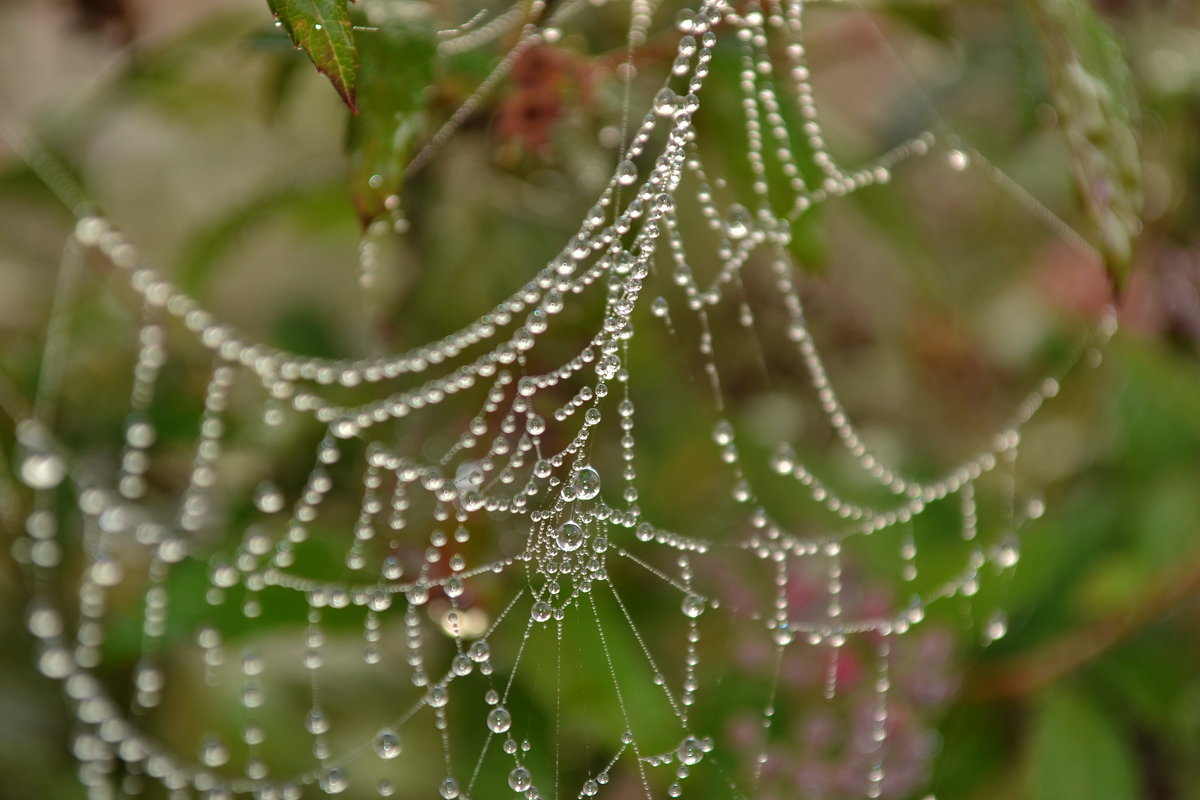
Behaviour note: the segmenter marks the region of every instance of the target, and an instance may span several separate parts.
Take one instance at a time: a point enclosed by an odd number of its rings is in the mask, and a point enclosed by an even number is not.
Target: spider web
[[[173,796],[292,798],[306,795],[439,793],[442,798],[644,796],[764,797],[789,712],[778,696],[779,673],[792,657],[820,664],[827,698],[838,693],[840,653],[861,646],[871,654],[866,726],[849,744],[860,756],[847,794],[877,798],[888,793],[891,665],[900,637],[920,627],[931,604],[975,596],[984,580],[1004,581],[1019,560],[1019,532],[1042,507],[1017,496],[1015,466],[1022,429],[1057,392],[1060,378],[1116,329],[1112,313],[1019,402],[985,447],[932,480],[908,476],[874,450],[841,403],[806,317],[789,242],[793,225],[825,203],[888,181],[906,162],[936,154],[956,170],[981,169],[1011,191],[1021,191],[948,129],[924,131],[864,164],[839,163],[827,147],[806,58],[804,1],[711,3],[679,15],[673,67],[643,118],[633,114],[632,68],[625,75],[625,143],[607,186],[561,252],[498,305],[457,331],[400,353],[349,361],[305,357],[250,339],[171,284],[59,173],[39,167],[80,216],[65,249],[37,395],[17,425],[17,476],[33,496],[19,553],[36,582],[28,625],[41,642],[40,669],[61,682],[76,723],[74,751],[91,798],[165,790]],[[641,509],[635,325],[641,336],[669,335],[690,350],[711,393],[712,449],[740,518],[726,536],[703,538],[660,523]],[[100,252],[143,305],[123,446],[114,466],[75,458],[53,431],[69,345],[68,319],[88,251]],[[757,337],[777,318],[834,437],[873,490],[844,496],[785,440],[767,456],[739,445],[739,432],[727,417],[715,316],[730,311]],[[704,106],[718,38],[736,39],[750,194],[740,199],[708,172],[694,119]],[[264,479],[248,497],[225,490],[229,447],[251,427],[232,413],[253,396],[267,427],[299,423],[322,429],[300,487]],[[198,345],[211,355],[192,458],[179,492],[155,480],[154,399],[164,372]],[[470,50],[518,29],[517,44],[408,166],[413,175],[434,157],[527,48],[557,36],[558,28],[587,5],[564,2],[540,24],[541,2],[442,33],[442,52]],[[203,672],[213,699],[236,697],[238,729],[180,743],[158,715],[180,660]],[[848,546],[888,536],[897,578],[918,590],[895,608],[863,614],[846,602],[843,568]],[[914,523],[930,509],[949,505],[961,521],[954,567],[926,586]],[[105,646],[122,592],[140,592],[140,659],[127,685],[105,669]],[[726,644],[733,628],[757,638],[771,655],[768,680],[731,688],[728,665],[703,658],[708,640]],[[747,764],[705,708],[707,694],[735,692],[756,723]],[[339,679],[351,659],[377,671],[388,688],[377,709],[339,708]],[[759,488],[768,473],[813,502],[813,520],[800,528],[782,522]],[[706,564],[736,560],[764,591],[741,605],[723,603]],[[173,621],[172,587],[186,570],[203,577],[182,584],[206,597],[210,619]],[[632,1],[625,66],[655,25],[658,3]],[[804,614],[790,599],[799,570],[819,575],[824,595]],[[272,752],[273,733],[302,725],[310,734],[311,755]],[[744,272],[766,269],[775,293],[763,309],[745,301]],[[578,346],[550,370],[532,367],[556,335]],[[977,493],[998,488],[998,521],[983,530]],[[603,307],[586,337],[574,337],[570,309]],[[684,237],[683,214],[700,214],[710,239]],[[1074,245],[1088,246],[1042,207],[1021,198]],[[286,659],[266,659],[262,638],[291,640]],[[376,231],[360,250],[365,285],[374,268]],[[668,642],[645,633],[666,618],[681,634]],[[299,717],[282,700],[299,685],[307,694]],[[990,640],[1004,635],[1006,621],[997,613],[981,632]],[[456,432],[450,445],[435,451],[433,429]],[[555,699],[527,704],[529,684]]]

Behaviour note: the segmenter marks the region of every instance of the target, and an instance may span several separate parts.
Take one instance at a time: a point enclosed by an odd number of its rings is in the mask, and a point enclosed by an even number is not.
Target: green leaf
[[[1036,719],[1029,752],[1031,759],[1031,783],[1029,797],[1033,800],[1091,800],[1096,797],[1111,800],[1134,800],[1141,796],[1135,759],[1117,727],[1087,696],[1065,686],[1057,686],[1048,691]]]
[[[1133,241],[1139,231],[1142,200],[1141,173],[1137,136],[1138,106],[1129,69],[1118,41],[1085,0],[1026,0],[1033,16],[1054,103],[1074,161],[1076,180],[1086,209],[1100,237],[1100,248],[1110,275],[1119,291],[1126,283],[1131,265]]]
[[[350,121],[349,138],[352,199],[365,227],[387,211],[387,198],[399,193],[405,166],[424,126],[428,87],[433,81],[435,39],[433,25],[424,20],[402,19],[363,35],[360,44],[361,68],[358,98],[360,112]]]
[[[357,114],[356,97],[358,70],[358,55],[347,6],[348,0],[267,0],[270,8],[294,44],[304,50],[321,73],[325,74],[350,109]]]

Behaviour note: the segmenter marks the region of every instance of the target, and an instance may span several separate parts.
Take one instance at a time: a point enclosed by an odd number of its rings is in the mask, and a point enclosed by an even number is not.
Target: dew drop
[[[984,630],[985,642],[988,643],[998,640],[1006,635],[1008,627],[1007,618],[1003,612],[997,612],[990,617],[985,626]]]
[[[487,661],[490,657],[490,647],[486,641],[479,640],[472,643],[468,650],[468,657],[475,662],[480,663]]]
[[[511,714],[504,706],[497,706],[489,712],[487,719],[487,727],[492,732],[498,734],[507,732],[511,728],[512,722]]]
[[[306,720],[306,727],[309,732],[314,735],[320,735],[329,731],[329,723],[323,712],[318,709],[311,709]]]
[[[1002,568],[1006,569],[1015,566],[1019,560],[1019,546],[1015,537],[1009,536],[1004,539],[999,545],[996,552],[995,559],[996,564]]]
[[[566,521],[556,530],[556,536],[558,545],[563,551],[572,552],[579,549],[584,540],[584,532],[580,525],[573,521]]]
[[[713,439],[716,444],[724,446],[732,443],[734,439],[734,430],[732,424],[727,420],[722,419],[713,428]]]
[[[449,694],[447,688],[441,684],[437,684],[431,688],[426,697],[428,705],[435,708],[445,707],[449,699]]]
[[[584,466],[575,475],[572,483],[577,495],[580,499],[589,500],[595,498],[598,494],[600,490],[600,477],[597,471],[593,468],[589,466]]]
[[[66,470],[63,460],[55,454],[43,452],[32,452],[25,457],[20,466],[19,472],[21,480],[32,489],[45,490],[52,489],[60,484],[64,478]]]
[[[635,164],[630,160],[626,159],[618,164],[616,172],[616,178],[618,183],[623,186],[629,186],[636,182],[638,175],[638,170]]]
[[[273,514],[283,509],[285,500],[281,491],[274,483],[268,480],[263,480],[256,488],[254,494],[254,504],[262,513]]]
[[[1042,517],[1045,512],[1045,504],[1043,500],[1039,498],[1034,498],[1029,501],[1026,508],[1026,514],[1030,520],[1036,520]]]
[[[776,473],[782,475],[790,473],[794,469],[796,458],[795,452],[791,445],[785,443],[778,448],[773,455],[771,461],[771,466]]]
[[[544,601],[538,601],[533,604],[531,611],[532,619],[537,622],[545,622],[551,618],[553,611],[552,606],[548,603]]]
[[[376,755],[383,759],[395,759],[401,752],[401,745],[398,735],[391,729],[384,729],[377,734],[373,743],[373,747]]]
[[[621,368],[621,359],[617,356],[613,354],[608,354],[597,360],[596,371],[597,375],[603,380],[610,380],[616,376]]]
[[[321,789],[328,794],[339,794],[345,791],[348,787],[348,781],[344,773],[338,768],[329,768],[322,776],[320,780]]]
[[[661,116],[670,116],[674,114],[677,106],[677,95],[670,87],[664,87],[657,92],[653,100],[653,106],[655,113]]]
[[[681,606],[684,615],[690,618],[698,618],[703,612],[705,608],[705,603],[702,597],[694,593],[688,593],[683,600]]]
[[[527,418],[526,428],[529,434],[533,436],[539,436],[545,432],[546,426],[544,418],[537,414],[530,414]]]
[[[156,436],[154,427],[148,422],[141,421],[130,424],[126,431],[126,441],[131,447],[142,448],[150,447],[154,442]]]
[[[381,571],[384,578],[388,580],[397,580],[403,575],[403,568],[399,559],[395,556],[389,556],[384,559]]]
[[[739,204],[732,204],[728,210],[725,227],[727,235],[732,239],[737,240],[744,238],[751,232],[752,218],[749,211],[743,206]]]
[[[229,755],[227,748],[218,740],[210,737],[204,740],[201,752],[201,760],[206,766],[213,767],[219,767],[223,765],[228,761]]]
[[[524,767],[518,766],[509,773],[508,781],[510,788],[517,792],[524,792],[532,786],[532,776],[528,769]]]

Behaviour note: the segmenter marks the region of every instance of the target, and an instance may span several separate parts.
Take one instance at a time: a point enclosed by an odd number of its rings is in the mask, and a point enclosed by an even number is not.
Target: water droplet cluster
[[[459,705],[482,694],[486,705],[470,710],[489,747],[478,758],[502,758],[507,790],[535,800],[558,786],[536,771],[539,721],[511,691],[533,637],[562,640],[564,628],[580,624],[595,636],[604,658],[585,665],[607,680],[623,726],[609,734],[613,760],[566,794],[602,796],[615,769],[630,769],[652,794],[646,770],[666,770],[667,796],[683,796],[688,777],[702,773],[723,732],[694,730],[692,709],[705,698],[700,646],[707,623],[730,619],[700,562],[747,557],[769,589],[769,602],[739,621],[781,660],[800,643],[827,657],[826,693],[837,693],[839,655],[853,636],[874,642],[872,726],[861,793],[879,798],[886,783],[891,651],[934,602],[975,595],[985,575],[1008,574],[1019,562],[1021,528],[1046,510],[1037,497],[1019,506],[1013,487],[999,536],[981,523],[977,492],[992,472],[1014,475],[1021,429],[1058,390],[1058,375],[1035,386],[989,445],[932,481],[910,478],[872,449],[839,398],[807,323],[788,247],[791,225],[820,203],[889,181],[895,166],[933,151],[934,135],[924,132],[859,168],[840,165],[827,148],[804,44],[804,2],[705,3],[678,16],[676,55],[645,116],[618,133],[619,154],[608,184],[560,252],[508,297],[465,327],[403,352],[351,360],[308,357],[253,340],[217,318],[151,267],[113,225],[96,215],[79,219],[68,250],[96,249],[124,276],[143,304],[124,439],[112,480],[73,460],[55,437],[43,402],[17,428],[17,477],[35,501],[13,555],[36,571],[41,588],[26,621],[39,642],[41,672],[63,682],[77,725],[75,748],[91,798],[113,797],[121,775],[158,782],[175,796],[298,798],[307,790],[340,795],[384,762],[399,775],[415,737],[435,730],[445,766],[433,790],[444,799],[500,796],[449,744]],[[775,480],[794,482],[822,515],[820,534],[790,532],[773,518],[743,462],[741,421],[725,405],[711,308],[734,305],[741,326],[755,330],[757,309],[734,292],[754,253],[768,264],[790,343],[838,445],[891,502],[878,507],[841,496],[803,463],[792,442],[777,442],[768,461]],[[636,326],[673,326],[685,320],[697,332],[696,353],[713,400],[712,468],[726,470],[729,501],[744,515],[743,534],[716,541],[659,526],[641,510],[631,351]],[[170,575],[185,559],[205,564],[207,603],[256,618],[283,592],[303,599],[297,664],[273,665],[251,644],[232,645],[214,620],[205,620],[192,637],[208,686],[230,683],[242,706],[240,741],[209,734],[189,752],[172,752],[150,731],[147,710],[164,703]],[[961,572],[888,613],[857,617],[844,603],[843,547],[855,537],[896,534],[898,578],[915,587],[923,569],[914,523],[933,503],[957,502],[965,557]],[[211,355],[190,466],[172,495],[152,487],[158,435],[152,412],[155,388],[169,357],[168,336],[193,341]],[[412,686],[412,706],[379,722],[373,739],[348,755],[335,747],[344,718],[322,690],[339,676],[333,618],[361,617],[363,665]],[[695,127],[719,38],[736,56],[751,194],[733,202],[723,180],[706,175]],[[307,475],[298,487],[266,475],[238,479],[226,446],[246,420],[233,420],[240,393],[260,393],[262,424],[275,428],[296,417],[322,428]],[[580,4],[565,4],[538,25],[518,6],[485,23],[443,31],[441,51],[462,52],[516,31],[516,46],[409,165],[419,170],[529,46],[557,40]],[[278,775],[267,762],[265,718],[275,675],[300,669],[312,691],[303,722],[313,766],[302,774]],[[136,565],[143,570],[142,652],[130,690],[115,691],[101,679],[110,595]],[[529,358],[577,295],[603,307],[599,326],[571,357],[539,374]],[[637,739],[643,727],[621,686],[648,679],[674,716],[679,738],[675,749],[651,755]],[[65,547],[56,507],[68,497],[85,542],[77,612],[63,618],[52,578]],[[644,637],[618,575],[637,575],[672,598],[658,613],[676,617],[684,637],[668,644]],[[395,428],[438,411],[455,394],[479,399],[471,417],[438,422],[458,436],[443,452],[401,446]],[[299,557],[326,526],[347,531],[339,581],[308,576]],[[796,618],[789,594],[797,562],[818,564],[825,578],[820,618]],[[693,205],[717,243],[711,253],[686,241],[677,213],[684,202]],[[614,635],[636,646],[650,677],[617,675],[610,648]],[[633,0],[629,29],[630,52],[647,38],[657,8],[646,0]],[[363,239],[360,281],[371,291],[379,268],[374,242]],[[483,598],[496,578],[520,577],[500,606]],[[754,709],[765,732],[775,723],[775,686]],[[985,643],[1004,636],[1008,619],[998,611],[981,626]],[[945,155],[952,171],[965,171],[978,157],[961,147]],[[356,505],[345,524],[326,525],[349,495]],[[407,228],[397,198],[388,200],[395,231]],[[378,796],[393,796],[397,782],[372,778]],[[1111,315],[1093,337],[1102,344],[1115,330]],[[632,56],[617,71],[628,82],[636,71]],[[482,530],[504,543],[477,547]],[[46,362],[62,359],[50,342]]]

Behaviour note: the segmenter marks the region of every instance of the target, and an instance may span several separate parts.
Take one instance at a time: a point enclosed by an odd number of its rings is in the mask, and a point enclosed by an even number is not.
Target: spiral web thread
[[[728,797],[757,797],[776,708],[775,685],[755,701],[764,746],[747,778],[702,770],[723,745],[693,719],[707,686],[698,648],[708,622],[730,612],[698,584],[694,566],[706,558],[747,557],[770,587],[771,602],[750,618],[780,664],[788,650],[804,646],[828,657],[827,695],[837,691],[837,653],[853,637],[866,637],[874,650],[872,728],[859,793],[881,797],[887,772],[889,657],[897,638],[919,626],[930,603],[975,595],[984,576],[1006,575],[1018,561],[1020,527],[1041,509],[1009,493],[1003,537],[984,542],[977,525],[976,482],[1016,460],[1021,428],[1057,393],[1059,379],[1116,328],[1110,312],[1062,368],[1031,389],[985,449],[930,482],[906,477],[873,452],[839,400],[807,325],[787,244],[791,224],[818,204],[888,181],[902,163],[938,152],[960,170],[981,157],[925,132],[858,168],[837,163],[826,147],[803,48],[803,1],[749,2],[740,12],[717,0],[681,16],[673,71],[629,137],[607,187],[562,252],[495,308],[454,333],[402,353],[353,361],[307,358],[248,340],[163,279],[107,220],[74,203],[79,222],[66,244],[38,394],[17,426],[17,475],[34,497],[17,554],[30,568],[38,591],[27,621],[41,643],[40,668],[62,683],[76,721],[75,750],[91,798],[114,797],[159,782],[174,796],[286,798],[363,790],[357,774],[371,775],[369,790],[388,797],[397,787],[379,768],[403,770],[405,743],[424,735],[438,740],[445,772],[435,789],[443,797],[602,797],[614,769],[631,769],[645,797],[682,796],[695,780],[728,787]],[[820,537],[789,531],[758,500],[724,404],[710,309],[739,302],[741,274],[754,253],[769,264],[790,340],[838,442],[893,501],[875,508],[842,498],[781,442],[769,464],[836,519]],[[264,753],[263,705],[271,673],[253,647],[228,648],[218,625],[201,624],[193,633],[211,684],[235,679],[246,721],[238,744],[209,736],[190,754],[157,738],[147,720],[164,695],[171,572],[192,559],[206,564],[210,605],[235,604],[251,619],[283,592],[301,596],[307,609],[302,662],[311,690],[307,719],[314,764],[298,774],[275,775]],[[711,542],[659,527],[640,510],[630,352],[635,310],[648,306],[652,317],[690,319],[717,415],[712,437],[749,533]],[[71,302],[87,250],[96,250],[122,274],[144,305],[123,450],[112,476],[69,456],[52,432]],[[529,725],[511,692],[529,642],[563,635],[573,626],[604,654],[585,668],[598,672],[623,723],[595,743],[608,759],[577,786],[530,768]],[[268,425],[296,415],[325,427],[306,482],[294,497],[265,481],[254,491],[252,521],[232,550],[221,534],[236,499],[218,497],[231,393],[257,386]],[[858,618],[842,612],[842,547],[854,537],[894,536],[903,578],[914,579],[920,558],[909,525],[934,503],[959,503],[966,556],[956,576],[887,614]],[[335,751],[326,694],[331,619],[340,614],[362,614],[365,662],[379,664],[384,621],[402,620],[407,662],[391,679],[412,682],[418,697],[357,749]],[[156,435],[149,411],[175,336],[190,338],[211,352],[212,361],[187,488],[169,505],[147,487]],[[735,37],[742,52],[740,87],[753,196],[743,205],[718,206],[697,145],[691,116],[700,109],[717,36]],[[99,678],[111,593],[124,582],[131,548],[145,559],[142,653],[126,703]],[[357,518],[341,526],[346,576],[339,581],[306,577],[295,566],[346,464],[356,476]],[[647,640],[608,565],[615,561],[674,596],[687,633],[682,648]],[[586,345],[552,372],[526,373],[526,356],[555,332],[560,313],[578,295],[603,295],[603,320]],[[478,396],[478,411],[442,455],[402,445],[405,420],[439,408],[455,395]],[[584,4],[567,2],[541,25],[528,24],[494,74],[415,158],[410,173],[424,165],[511,65],[516,52],[540,41]],[[677,224],[677,207],[694,202],[720,241],[715,274],[703,281],[692,269],[695,258]],[[825,575],[825,613],[818,619],[793,619],[787,601],[792,564],[817,563]],[[654,684],[677,733],[667,747],[647,742],[627,688],[635,682]],[[526,17],[515,10],[441,36],[445,52],[480,46],[541,12]],[[475,534],[503,524],[522,536],[513,553],[470,564],[460,550]],[[484,744],[473,754],[455,748],[447,709],[459,695],[472,704]],[[81,551],[77,610],[61,611],[58,573],[67,550]],[[510,576],[519,584],[492,609],[464,605],[477,584]],[[381,538],[430,537],[417,568],[375,546]],[[632,0],[628,63],[654,20],[656,3]],[[633,637],[644,663],[619,675],[609,646],[614,636]],[[671,276],[684,302],[645,297],[645,281],[657,270]],[[487,758],[506,760],[507,787],[484,785],[482,766]],[[807,181],[792,143],[804,140],[821,180]],[[598,471],[592,456],[615,443],[622,469]],[[782,176],[790,200],[781,210],[767,198]],[[598,609],[607,604],[627,629],[606,629]],[[795,104],[803,130],[789,130],[782,104]],[[373,398],[353,405],[334,399],[365,388]],[[672,685],[663,669],[677,662],[683,678]],[[1003,636],[1003,618],[996,617],[983,634]],[[554,681],[560,692],[564,663],[560,646]],[[745,303],[737,310],[745,326],[756,322]],[[781,64],[766,55],[773,42],[786,57]],[[70,497],[71,513],[59,518],[62,497]],[[237,660],[234,679],[220,669]]]

